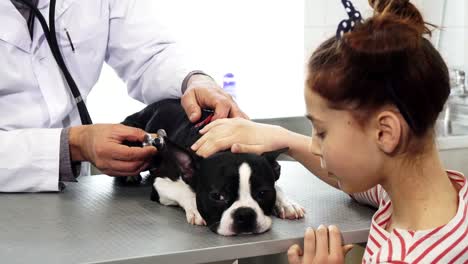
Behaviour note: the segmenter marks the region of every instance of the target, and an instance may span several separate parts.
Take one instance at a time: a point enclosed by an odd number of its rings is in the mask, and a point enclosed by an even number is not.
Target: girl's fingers
[[[219,125],[224,124],[226,119],[218,119],[216,120],[215,120],[211,122],[198,132],[201,132],[199,133],[204,134],[213,128]]]
[[[338,250],[341,250],[342,246],[342,243],[341,234],[337,226],[332,225],[328,227],[329,240],[329,244],[330,252],[331,253]]]
[[[309,227],[306,231],[304,239],[304,251],[297,245],[291,246],[288,251],[288,260],[290,264],[309,263],[344,263],[344,257],[353,247],[353,245],[348,245],[342,246],[342,239],[340,230],[334,225],[327,227],[321,225],[315,230]]]
[[[206,135],[204,135],[196,141],[191,147],[192,150],[194,151],[198,151],[199,148],[205,144],[208,139],[208,136]]]
[[[315,256],[316,252],[316,236],[315,231],[311,228],[307,228],[304,239],[304,262],[307,263],[311,263]]]
[[[303,254],[302,250],[299,245],[295,244],[296,245],[291,246],[288,251],[287,253],[288,257],[288,260],[289,264],[300,264],[302,263],[301,259]]]
[[[316,233],[316,253],[317,257],[328,256],[329,251],[328,250],[329,245],[328,240],[328,230],[324,225],[321,225],[317,228]]]
[[[354,244],[349,244],[347,245],[346,245],[342,247],[343,253],[343,255],[346,255],[348,252],[354,248]]]
[[[332,259],[337,262],[341,262],[344,261],[344,257],[342,245],[342,240],[340,231],[337,226],[332,225],[328,227],[329,247],[329,255],[330,259]]]
[[[231,152],[236,153],[253,153],[259,155],[261,155],[264,151],[264,146],[262,145],[252,145],[235,143],[231,147]]]
[[[205,158],[208,157],[217,152],[228,149],[232,146],[232,139],[230,138],[222,138],[215,141],[214,140],[210,140],[206,142],[201,146],[200,146],[196,152],[196,154]]]
[[[216,129],[210,131],[206,130],[205,133],[202,133],[202,137],[197,140],[190,148],[194,151],[198,151],[203,145],[208,144],[212,144],[214,141],[222,139],[232,135],[231,131],[225,129],[223,130],[221,126],[221,129],[216,128]],[[216,126],[218,126],[222,124],[221,122],[216,124]],[[221,121],[223,120],[218,120],[214,122]],[[214,123],[210,123],[207,127],[212,124]],[[213,128],[215,127],[210,127]]]

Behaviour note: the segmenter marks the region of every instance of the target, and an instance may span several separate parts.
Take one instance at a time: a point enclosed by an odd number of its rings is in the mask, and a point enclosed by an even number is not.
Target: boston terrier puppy
[[[233,154],[228,150],[217,153],[207,158],[201,158],[191,151],[190,146],[201,137],[199,131],[210,122],[213,112],[208,110],[203,110],[201,121],[196,124],[192,124],[187,117],[181,105],[179,100],[170,99],[154,103],[125,119],[123,125],[138,127],[149,133],[154,133],[163,128],[166,133],[158,146],[158,154],[153,158],[149,171],[154,180],[151,199],[165,205],[181,206],[185,211],[188,223],[196,225],[206,225],[215,233],[226,236],[241,234],[251,234],[262,233],[270,229],[272,222],[270,216],[275,213],[279,218],[297,219],[304,217],[305,211],[301,206],[286,197],[279,187],[274,184],[280,175],[280,166],[276,159],[283,150],[265,153],[261,155],[249,154]]]

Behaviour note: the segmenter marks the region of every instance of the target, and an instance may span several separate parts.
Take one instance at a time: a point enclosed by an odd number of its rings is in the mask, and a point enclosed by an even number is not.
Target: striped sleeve
[[[359,193],[349,194],[351,197],[353,199],[359,203],[371,206],[377,208],[378,208],[381,201],[383,197],[384,193],[383,194],[384,191],[380,184],[366,191]]]

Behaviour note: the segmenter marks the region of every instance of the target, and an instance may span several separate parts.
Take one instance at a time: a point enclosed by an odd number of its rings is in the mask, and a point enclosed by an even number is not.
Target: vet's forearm
[[[328,176],[328,172],[322,169],[320,163],[319,157],[313,154],[310,149],[310,144],[312,139],[310,137],[299,134],[289,131],[289,148],[288,155],[299,162],[315,175],[328,184],[338,189],[339,189],[338,184],[336,180]]]

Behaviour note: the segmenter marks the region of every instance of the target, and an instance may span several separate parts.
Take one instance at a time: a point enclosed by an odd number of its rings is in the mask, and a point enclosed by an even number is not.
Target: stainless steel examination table
[[[285,252],[289,246],[302,240],[306,227],[316,227],[320,224],[336,224],[342,229],[345,243],[359,243],[367,240],[371,217],[374,211],[353,201],[345,194],[323,183],[298,163],[282,161],[282,173],[278,183],[288,195],[306,208],[306,218],[294,221],[274,218],[272,229],[264,234],[232,237],[225,237],[212,233],[208,228],[190,225],[186,222],[185,213],[179,208],[163,206],[149,199],[151,188],[147,186],[132,187],[115,185],[112,177],[102,176],[91,176],[79,178],[79,182],[69,184],[63,193],[19,194],[0,194],[0,263],[95,263],[99,262],[126,263],[199,263],[252,257]]]

